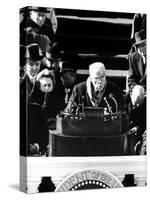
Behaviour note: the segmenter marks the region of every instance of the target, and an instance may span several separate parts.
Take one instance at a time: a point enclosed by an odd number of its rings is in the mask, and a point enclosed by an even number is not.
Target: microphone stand
[[[115,112],[117,115],[118,111],[118,104],[116,100],[113,95],[114,94],[109,94],[109,98],[110,98],[114,101],[116,108],[116,112]]]
[[[112,111],[110,106],[108,102],[106,97],[104,97],[104,100],[106,103],[108,110],[109,113],[112,114]]]

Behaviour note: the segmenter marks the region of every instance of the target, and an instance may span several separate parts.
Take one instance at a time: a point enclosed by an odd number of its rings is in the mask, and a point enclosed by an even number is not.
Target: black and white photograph
[[[20,190],[26,193],[57,192],[91,189],[100,189],[134,187],[140,187],[147,186],[147,132],[146,117],[147,81],[146,77],[147,73],[146,67],[147,63],[147,14],[137,12],[122,12],[76,9],[30,6],[20,8],[19,15],[19,44],[20,60],[19,65],[20,105]]]
[[[110,1],[88,0],[78,0],[74,1],[66,0],[46,0],[42,1],[36,0],[8,1],[1,1],[1,49],[1,82],[0,87],[1,95],[0,102],[1,124],[0,128],[1,138],[0,142],[1,164],[0,170],[1,184],[1,190],[0,195],[1,199],[23,200],[30,199],[42,200],[53,199],[57,200],[61,199],[70,200],[84,199],[88,200],[107,199],[120,199],[124,200],[137,198],[135,200],[147,199],[150,193],[149,152],[149,86],[149,75],[149,70],[146,66],[149,61],[149,24],[149,5],[147,0],[125,1],[114,0]]]

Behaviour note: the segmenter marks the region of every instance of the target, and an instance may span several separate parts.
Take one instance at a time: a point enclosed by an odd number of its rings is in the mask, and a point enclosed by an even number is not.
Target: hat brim
[[[135,45],[136,47],[146,45],[146,38],[145,40],[141,40],[140,42],[135,43]]]
[[[20,9],[20,13],[28,11],[35,11],[39,12],[50,13],[50,8],[44,7],[38,7],[32,6],[28,6]]]
[[[31,57],[27,58],[27,60],[34,61],[34,62],[42,60],[44,56],[42,55],[40,56],[39,56],[35,58],[29,58]]]
[[[36,7],[30,6],[32,7],[28,7],[28,10],[33,11],[41,12],[45,13],[49,13],[50,11],[50,9],[45,7]]]

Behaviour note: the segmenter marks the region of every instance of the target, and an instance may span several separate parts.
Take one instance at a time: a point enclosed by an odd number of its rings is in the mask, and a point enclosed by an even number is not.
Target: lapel
[[[84,101],[85,107],[89,107],[93,105],[92,104],[90,98],[88,94],[87,88],[87,84],[85,82],[85,93],[86,99]],[[84,91],[83,92],[84,94]]]
[[[140,81],[139,79],[140,84],[145,84],[146,77],[147,73],[146,66],[147,68],[147,64],[145,62],[145,66],[143,66],[144,64],[142,56],[138,53],[137,52],[134,62],[134,67],[136,72],[140,77],[139,76]]]
[[[137,63],[139,74],[140,72],[141,77],[143,77],[144,76],[143,67],[142,68],[143,64],[143,60],[141,56],[140,56]]]

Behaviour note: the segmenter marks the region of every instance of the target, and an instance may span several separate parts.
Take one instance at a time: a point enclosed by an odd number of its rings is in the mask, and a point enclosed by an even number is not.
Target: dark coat
[[[31,94],[34,87],[34,85],[30,80],[28,76],[26,75],[22,81],[21,80],[20,87],[20,94],[24,100],[25,100],[29,101],[30,97]]]
[[[46,18],[45,22],[44,23],[41,27],[37,24],[28,16],[29,17],[25,17],[21,23],[20,26],[20,35],[23,35],[21,34],[25,35],[24,28],[30,27],[34,28],[32,29],[35,30],[36,33],[39,34],[48,36],[49,39],[52,43],[54,40],[54,32],[52,28],[52,24],[50,20],[51,19]]]
[[[87,89],[86,82],[82,82],[74,87],[73,91],[71,96],[66,110],[68,109],[71,110],[71,107],[75,105],[75,104],[78,105],[82,103],[84,104],[84,107],[93,107],[92,103],[91,102],[88,94],[87,93]],[[115,106],[114,102],[109,96],[110,94],[114,94],[113,95],[116,100],[117,101],[119,110],[123,110],[123,104],[124,104],[122,92],[117,86],[110,82],[107,82],[107,86],[102,98],[98,106],[99,107],[105,107],[107,108],[106,102],[104,101],[104,97],[108,98],[107,99],[107,100],[112,108],[112,111],[115,111]]]
[[[139,85],[143,86],[146,92],[146,78],[147,74],[146,73],[146,66],[143,62],[142,56],[137,52],[136,52],[129,55],[129,79],[128,77],[129,92],[130,94],[131,93],[134,86],[138,84]],[[138,107],[133,107],[131,102],[130,95],[128,93],[126,103],[128,106],[128,112],[130,116],[130,120],[133,121],[134,125],[139,127],[138,136],[141,140],[141,137],[146,128],[146,97],[144,100],[143,104]]]
[[[130,91],[131,92],[133,88],[136,84],[140,85],[144,87],[145,90],[146,88],[146,67],[144,63],[143,62],[142,56],[137,52],[130,54],[129,57],[129,74],[128,83]]]
[[[41,106],[37,103],[35,102],[31,102],[31,95],[34,88],[34,86],[30,81],[28,77],[26,76],[24,80],[21,82],[20,87],[20,154],[25,156],[27,155],[31,155],[30,148],[30,144],[37,143],[38,143],[40,148],[40,152],[44,152],[46,151],[46,147],[48,144],[48,131],[47,126],[43,117]]]
[[[46,119],[51,118],[55,118],[57,114],[58,114],[61,108],[60,99],[55,93],[54,90],[51,92],[47,94],[43,93],[39,88],[37,84],[35,84],[35,86],[30,98],[30,102],[39,104],[43,112],[44,118]]]
[[[65,91],[65,87],[61,79],[61,77],[59,73],[56,73],[55,75],[56,83],[54,91],[55,95],[55,98],[58,99],[59,99],[59,106],[60,110],[64,110],[67,105],[65,102],[65,98],[66,94]],[[73,88],[69,88],[70,92],[69,90],[68,97],[68,101],[72,93]]]

